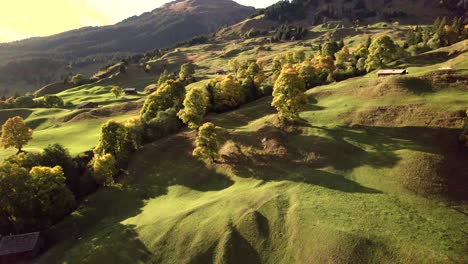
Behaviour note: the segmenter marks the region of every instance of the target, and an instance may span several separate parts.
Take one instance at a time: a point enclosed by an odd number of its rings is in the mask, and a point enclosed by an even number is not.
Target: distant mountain
[[[15,90],[31,86],[36,87],[56,80],[66,73],[79,71],[90,72],[96,70],[97,65],[110,60],[116,54],[140,52],[171,46],[177,42],[188,39],[198,35],[211,33],[223,26],[227,26],[238,22],[251,15],[255,12],[255,8],[243,6],[231,0],[178,0],[141,15],[132,17],[114,25],[101,27],[88,27],[70,31],[47,37],[38,37],[10,43],[0,44],[0,91],[6,87]]]

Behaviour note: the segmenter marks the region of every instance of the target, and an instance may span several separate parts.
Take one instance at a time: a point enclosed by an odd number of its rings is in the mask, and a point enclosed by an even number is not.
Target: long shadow
[[[47,232],[48,244],[53,248],[37,260],[43,263],[52,263],[57,262],[57,257],[61,258],[61,262],[71,263],[83,260],[94,263],[104,259],[109,263],[124,263],[147,262],[151,260],[152,254],[140,240],[134,226],[122,224],[122,221],[140,214],[147,199],[167,194],[169,185],[182,185],[200,191],[207,191],[220,190],[228,187],[234,183],[225,176],[218,173],[211,169],[191,156],[192,144],[190,139],[181,135],[176,135],[151,144],[145,147],[133,156],[129,166],[129,172],[130,184],[124,182],[123,187],[111,187],[103,188],[83,201],[78,211],[70,216]]]
[[[324,172],[321,168],[332,168],[339,171],[347,171],[362,166],[369,166],[375,168],[394,168],[402,158],[395,153],[399,150],[410,150],[443,155],[447,161],[447,166],[451,169],[451,173],[447,175],[448,181],[449,196],[456,199],[468,199],[468,152],[458,145],[458,136],[462,133],[460,129],[414,127],[395,128],[360,126],[351,127],[338,127],[333,129],[319,128],[325,136],[311,136],[287,133],[272,127],[266,127],[254,132],[240,132],[232,134],[229,139],[236,145],[228,153],[224,153],[223,159],[240,177],[252,177],[267,180],[288,180],[305,182],[343,191],[369,191],[340,175]]]
[[[149,198],[153,195],[151,189],[156,188],[156,195],[159,191],[157,189],[162,188],[166,189],[169,185],[182,185],[195,190],[204,191],[213,191],[225,189],[233,184],[232,180],[210,168],[204,163],[193,157],[191,153],[193,149],[192,140],[185,134],[178,134],[146,146],[132,157],[129,167],[129,177],[134,180],[132,184],[145,192]]]
[[[224,128],[232,129],[243,126],[248,125],[252,121],[258,119],[267,115],[276,113],[276,110],[271,106],[272,96],[266,96],[268,97],[263,97],[253,102],[244,105],[235,111],[233,111],[217,114],[211,114],[206,118],[214,123],[219,124]]]
[[[40,263],[49,263],[58,261],[68,263],[80,262],[86,260],[86,262],[93,262],[105,259],[111,263],[122,263],[133,262],[137,260],[145,261],[152,255],[146,247],[139,239],[134,226],[121,224],[122,221],[140,213],[141,209],[144,205],[144,201],[141,195],[141,191],[133,187],[125,187],[121,188],[109,187],[100,190],[86,199],[77,211],[63,221],[46,232],[46,236],[48,245],[51,249],[36,260]],[[158,195],[163,195],[166,191],[161,188]],[[154,191],[153,195],[157,195]]]

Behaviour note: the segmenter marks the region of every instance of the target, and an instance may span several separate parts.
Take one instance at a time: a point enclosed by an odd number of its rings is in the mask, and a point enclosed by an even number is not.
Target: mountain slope
[[[95,71],[97,64],[102,64],[112,58],[115,53],[120,52],[128,53],[141,52],[170,46],[179,41],[185,40],[198,35],[214,32],[220,27],[238,22],[255,12],[255,8],[243,6],[231,0],[179,0],[167,4],[150,12],[137,16],[132,17],[114,25],[102,27],[88,27],[47,37],[33,38],[11,43],[0,44],[0,88],[8,86],[15,86],[20,81],[27,81],[22,86],[32,86],[36,88],[42,85],[53,81],[65,74],[71,72],[86,71],[86,67],[91,66],[88,72]]]
[[[401,24],[430,24],[438,17],[467,16],[468,6],[467,2],[448,0],[438,1],[416,0],[412,1],[402,0],[294,0],[290,2],[287,1],[279,2],[259,12],[263,16],[248,20],[234,27],[238,31],[245,32],[251,29],[266,29],[283,24],[295,24],[305,26],[316,24],[326,23],[332,21],[350,25],[357,23],[363,25],[384,21],[390,22],[397,21]]]

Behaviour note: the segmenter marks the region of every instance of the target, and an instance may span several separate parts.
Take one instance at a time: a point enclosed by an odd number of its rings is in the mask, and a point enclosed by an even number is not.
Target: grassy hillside
[[[457,45],[417,56],[401,63],[409,68],[411,75],[378,79],[374,73],[341,82],[314,88],[308,91],[309,103],[305,111],[301,112],[302,123],[285,131],[275,127],[275,112],[270,105],[272,98],[266,97],[228,113],[210,115],[207,119],[228,130],[227,140],[220,151],[222,158],[220,163],[208,166],[191,157],[196,133],[188,130],[145,146],[132,157],[128,171],[130,177],[119,187],[105,188],[87,198],[76,212],[52,229],[50,233],[54,246],[38,259],[38,263],[448,263],[466,263],[467,201],[468,153],[457,145],[457,138],[466,119],[465,112],[468,100],[466,41]],[[263,57],[266,61],[276,52],[302,47],[293,42],[272,46],[273,51],[256,51],[248,40],[223,46],[214,44],[185,48],[167,57],[184,55],[196,61],[198,75],[211,76],[219,68],[225,68],[227,58],[219,57],[229,49],[241,49],[236,58]],[[83,145],[82,136],[89,143],[96,139],[98,127],[106,118],[80,120],[35,132],[33,144],[41,145],[47,141],[46,135],[59,135],[64,145],[76,151]],[[61,93],[66,101],[79,102],[92,97],[113,107],[119,106],[105,91],[107,86],[86,86]],[[434,179],[447,181],[447,192],[442,196],[418,195],[417,192],[430,193],[436,186]],[[16,110],[33,122],[32,114],[47,116],[46,111]],[[112,111],[118,115],[112,118],[123,119],[132,112]],[[56,110],[55,117],[69,115],[71,110]],[[53,125],[50,118],[40,126]],[[352,35],[345,42],[352,43]],[[191,85],[202,85],[206,80]],[[61,131],[74,131],[67,135]],[[453,70],[438,70],[449,67]]]

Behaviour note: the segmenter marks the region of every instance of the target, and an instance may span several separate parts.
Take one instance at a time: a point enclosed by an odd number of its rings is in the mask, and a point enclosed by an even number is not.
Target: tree
[[[326,42],[322,47],[321,54],[324,56],[329,56],[333,57],[334,54],[339,50],[338,45],[336,42],[332,41],[330,42]]]
[[[354,58],[353,57],[350,53],[348,48],[345,45],[341,50],[336,53],[335,54],[336,61],[335,64],[340,66],[343,68],[348,63],[352,62]]]
[[[369,52],[368,48],[364,45],[360,45],[354,52],[354,56],[358,58],[358,59],[361,58],[367,59]]]
[[[80,175],[76,163],[71,156],[68,150],[59,144],[54,144],[46,146],[41,154],[36,154],[38,161],[38,165],[42,166],[51,167],[60,166],[63,170],[64,175],[66,179],[65,183],[70,190],[75,194],[79,194]]]
[[[167,82],[167,81],[174,80],[176,79],[175,75],[166,70],[164,70],[162,74],[160,76],[157,82],[157,86],[159,87],[163,84]]]
[[[144,129],[143,124],[140,117],[133,117],[129,119],[128,119],[125,124],[125,128],[127,129],[127,139],[131,145],[133,149],[137,150],[138,149],[140,148],[143,142]]]
[[[124,92],[122,88],[119,86],[113,86],[111,90],[111,91],[115,96],[116,98],[120,97],[123,93]]]
[[[317,72],[321,72],[325,70],[329,73],[333,72],[336,68],[332,57],[330,56],[317,55],[313,57],[312,63]]]
[[[98,144],[94,150],[94,153],[99,155],[112,154],[115,158],[119,164],[124,165],[127,161],[129,152],[133,150],[131,145],[128,139],[127,130],[123,124],[119,123],[111,120],[102,126],[100,138]]]
[[[24,121],[21,117],[17,116],[8,119],[2,127],[1,144],[6,149],[12,147],[18,148],[18,153],[22,151],[22,147],[29,142],[32,138],[32,130],[25,125]]]
[[[304,82],[306,88],[310,88],[314,86],[319,84],[318,76],[317,75],[314,68],[310,65],[310,63],[306,61],[307,62],[303,62],[300,66],[299,73],[298,71],[299,76]]]
[[[141,116],[144,121],[148,121],[156,116],[158,111],[163,111],[173,107],[178,110],[182,108],[182,103],[184,99],[185,93],[185,88],[183,84],[179,81],[168,81],[161,85],[156,92],[147,97],[140,113]]]
[[[76,204],[74,197],[70,190],[65,186],[65,177],[62,169],[59,165],[52,168],[48,167],[34,167],[30,170],[31,182],[34,194],[34,199],[39,205],[39,216],[37,217],[43,218],[46,223],[50,221],[56,221],[73,210]]]
[[[45,95],[43,101],[44,106],[50,108],[57,108],[64,107],[64,102],[59,96],[53,95]]]
[[[103,155],[95,155],[92,161],[93,173],[96,183],[103,186],[111,186],[114,182],[113,178],[118,172],[117,166],[117,162],[112,154],[105,154]]]
[[[179,74],[179,79],[183,80],[187,80],[187,79],[192,77],[194,75],[195,71],[194,65],[193,64],[189,62],[190,63],[186,63],[181,66]]]
[[[214,110],[219,112],[235,108],[239,106],[243,103],[244,99],[244,95],[241,84],[232,75],[228,75],[223,78],[218,78],[211,81],[208,87],[208,90],[211,96],[212,104]]]
[[[12,227],[18,233],[24,231],[29,226],[34,224],[33,200],[31,198],[32,194],[32,190],[30,182],[30,177],[27,170],[16,164],[5,162],[0,167],[0,218],[6,219]]]
[[[18,108],[31,108],[35,106],[36,105],[35,101],[34,101],[32,96],[24,95],[26,96],[21,96],[17,97],[14,101],[14,106]]]
[[[192,129],[197,128],[202,124],[203,120],[208,108],[209,100],[207,93],[202,89],[196,88],[192,88],[187,94],[185,99],[183,103],[185,109],[179,110],[178,117]]]
[[[273,106],[277,109],[280,119],[284,121],[292,121],[298,118],[300,110],[305,106],[307,102],[307,98],[304,93],[305,89],[304,81],[300,78],[295,70],[289,67],[285,67],[276,81],[274,86],[272,106]]]
[[[72,77],[71,82],[74,86],[78,86],[83,84],[85,79],[84,75],[80,74],[77,74]]]
[[[366,61],[366,71],[370,71],[374,69],[380,68],[392,61],[394,57],[397,52],[397,46],[394,42],[390,37],[385,35],[386,36],[381,36],[374,40],[369,48],[369,55]]]
[[[209,122],[204,124],[200,127],[196,141],[196,147],[192,154],[196,157],[201,160],[209,160],[213,163],[219,156],[219,150],[221,143],[221,128],[216,126],[213,123]]]

